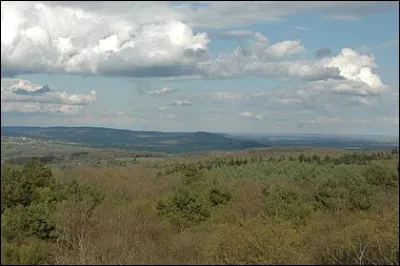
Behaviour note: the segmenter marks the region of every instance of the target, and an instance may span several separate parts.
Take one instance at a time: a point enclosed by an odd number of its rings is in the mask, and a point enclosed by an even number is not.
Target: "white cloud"
[[[278,58],[288,57],[304,52],[304,47],[301,45],[299,40],[290,40],[279,42],[273,43],[275,44],[270,44],[268,38],[262,35],[262,34],[258,32],[254,35],[254,39],[250,45],[250,53],[263,61],[267,60],[280,59]]]
[[[221,40],[228,39],[226,40],[233,39],[238,39],[242,38],[253,37],[255,34],[256,33],[252,31],[247,29],[232,29],[234,30],[229,30],[216,33],[214,33],[207,35],[211,38],[216,39],[223,39]]]
[[[185,100],[175,100],[174,103],[171,104],[171,106],[184,106],[191,105],[192,103],[191,101]]]
[[[265,51],[266,57],[275,59],[279,58],[292,56],[300,53],[304,52],[304,48],[297,39],[296,41],[285,41],[276,43],[268,47]]]
[[[353,124],[368,124],[372,122],[372,120],[368,119],[355,119],[350,122]]]
[[[379,76],[372,73],[372,68],[376,68],[375,59],[372,55],[362,55],[353,50],[348,48],[344,48],[338,56],[332,57],[326,65],[328,67],[336,67],[340,70],[340,75],[348,80],[366,83],[372,90],[377,92],[383,89],[383,85]]]
[[[46,2],[42,3],[28,2],[2,2],[1,25],[1,71],[3,76],[27,73],[73,73],[85,75],[114,75],[130,77],[199,78],[226,78],[246,76],[260,76],[314,80],[337,79],[341,77],[355,82],[336,83],[336,91],[354,91],[353,85],[359,90],[359,81],[368,85],[363,91],[368,94],[381,92],[383,85],[379,77],[370,70],[375,67],[373,56],[361,55],[350,49],[343,49],[339,56],[317,60],[288,60],[293,56],[300,54],[305,50],[299,40],[285,40],[271,44],[266,36],[244,29],[233,29],[220,33],[227,38],[250,37],[254,39],[245,47],[239,47],[231,53],[213,55],[207,50],[210,42],[207,32],[203,32],[205,27],[219,28],[224,25],[235,26],[279,18],[285,15],[310,10],[320,10],[331,15],[358,16],[388,10],[393,7],[393,3],[347,3],[311,2],[307,3],[251,2],[224,3],[220,2],[207,2],[204,7],[193,8],[192,3],[176,4],[172,5],[164,2],[147,3],[141,2],[126,3],[122,2],[106,2],[96,5],[85,3]],[[173,91],[168,88],[161,89],[143,89],[142,92],[151,95],[163,95]],[[204,27],[197,32],[197,27]],[[244,17],[243,10],[248,11]]]
[[[364,82],[347,80],[337,80],[329,79],[327,80],[322,80],[309,82],[308,85],[310,89],[319,92],[325,91],[334,93],[354,95],[368,96],[371,95],[377,95],[381,92],[386,91],[385,87],[382,87],[374,89],[370,87]]]
[[[328,58],[326,57],[320,60],[325,67],[335,68],[339,70],[342,79],[334,79],[330,78],[323,80],[316,80],[308,83],[308,87],[313,91],[326,91],[335,93],[361,95],[364,96],[373,95],[377,95],[390,89],[387,85],[383,84],[379,76],[371,71],[372,69],[377,67],[374,56],[370,55],[363,55],[349,48],[344,48],[339,55]]]
[[[327,18],[332,20],[336,20],[351,21],[358,21],[361,19],[357,16],[351,15],[331,15],[333,16],[328,16]]]
[[[265,120],[265,117],[261,114],[256,114],[251,112],[245,111],[243,112],[241,112],[237,114],[238,116],[243,117],[252,118],[258,120]]]
[[[61,113],[70,114],[77,113],[83,110],[85,105],[95,102],[97,99],[96,91],[92,90],[90,94],[86,95],[82,94],[69,94],[66,92],[55,91],[51,89],[46,85],[45,86],[34,84],[27,80],[2,78],[1,81],[1,105],[2,103],[1,112],[10,112],[14,111],[16,112],[31,113],[40,112]]]
[[[260,58],[255,54],[244,55],[246,54],[240,54],[241,48],[231,55],[218,55],[217,57],[199,62],[198,67],[206,78],[227,78],[249,76],[262,76],[278,78],[290,77],[294,78],[310,80],[316,80],[330,78],[339,78],[339,69],[332,67],[325,67],[318,61],[303,60],[301,61],[268,61],[264,58],[264,54],[260,54]],[[288,51],[279,54],[291,54]],[[271,52],[267,55],[271,56],[273,53]],[[274,56],[278,56],[277,52]]]
[[[50,103],[26,102],[1,102],[1,111],[4,112],[30,113],[54,113],[70,115],[80,113],[85,110],[85,106],[79,105],[54,104]]]
[[[292,28],[302,31],[311,31],[311,29],[306,27],[296,26],[295,26]]]
[[[286,105],[287,104],[297,103],[301,103],[304,102],[300,99],[291,97],[286,97],[284,98],[278,99],[278,103],[279,102]]]
[[[177,19],[186,23],[192,27],[203,28],[217,28],[246,26],[251,24],[269,21],[274,22],[284,21],[283,17],[289,15],[297,13],[314,11],[337,19],[344,19],[348,18],[359,19],[363,16],[390,11],[399,7],[397,1],[366,1],[362,2],[354,1],[315,1],[301,2],[255,1],[251,2],[245,1],[226,2],[218,1],[210,1],[173,3],[165,1],[145,2],[122,2],[100,1],[91,3],[87,1],[52,1],[46,3],[54,8],[58,6],[72,8],[79,8],[85,11],[95,12],[101,15],[107,15],[118,16],[126,20],[134,20],[140,24],[157,23],[172,19]]]
[[[127,108],[123,110],[112,110],[110,109],[106,110],[101,108],[99,111],[100,116],[103,117],[133,117],[133,113],[131,109],[129,108]]]
[[[318,116],[317,118],[312,120],[308,121],[308,123],[315,124],[340,124],[344,122],[340,117],[330,117]]]
[[[214,100],[218,100],[230,102],[235,102],[236,100],[240,100],[244,98],[246,96],[242,93],[238,92],[228,92],[224,91],[226,92],[212,92],[211,94]]]
[[[160,111],[164,111],[168,109],[169,108],[164,106],[161,106],[157,107],[157,110]]]
[[[376,104],[376,100],[370,99],[363,97],[354,97],[342,103],[342,106],[350,106],[361,105],[372,106]]]
[[[23,4],[11,2],[2,2],[1,55],[2,74],[43,72],[48,73],[69,73],[138,76],[155,75],[147,72],[152,69],[160,76],[171,75],[163,72],[173,71],[191,62],[193,55],[187,57],[187,51],[192,51],[205,49],[209,41],[205,33],[194,34],[191,28],[182,22],[171,19],[158,23],[141,24],[110,15],[102,15],[69,7],[55,7],[45,4],[27,2]]]
[[[142,93],[149,95],[157,96],[169,94],[174,92],[175,90],[176,89],[165,87],[161,88],[146,88],[148,89],[143,88],[139,88],[139,91]]]
[[[173,113],[169,113],[171,114],[160,114],[160,117],[164,119],[174,119],[179,117],[179,116]]]

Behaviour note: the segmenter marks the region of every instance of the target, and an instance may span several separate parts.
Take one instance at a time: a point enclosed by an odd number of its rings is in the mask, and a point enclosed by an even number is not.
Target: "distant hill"
[[[143,151],[152,151],[173,153],[190,152],[196,152],[218,150],[239,150],[258,147],[270,147],[267,144],[252,140],[239,139],[229,135],[216,133],[202,132],[189,133],[169,132],[145,131],[137,131],[92,127],[47,127],[1,126],[1,136],[6,137],[23,137],[54,140],[77,143],[91,147],[100,148],[118,148]]]

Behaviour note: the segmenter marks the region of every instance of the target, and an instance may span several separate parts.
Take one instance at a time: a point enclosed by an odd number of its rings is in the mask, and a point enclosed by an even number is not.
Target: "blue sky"
[[[29,2],[23,3],[2,1],[1,6],[1,107],[2,125],[57,126],[99,126],[137,130],[235,132],[274,133],[372,134],[399,136],[399,2],[173,2]]]

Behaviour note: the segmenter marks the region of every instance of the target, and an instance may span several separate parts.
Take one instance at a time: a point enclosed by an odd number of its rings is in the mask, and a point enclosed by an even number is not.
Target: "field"
[[[361,151],[345,151],[340,149],[282,148],[264,148],[241,151],[210,152],[176,155],[76,147],[67,151],[60,142],[44,145],[36,143],[36,149],[24,152],[20,148],[2,155],[2,193],[1,264],[399,264],[399,157],[397,150]],[[39,161],[29,161],[30,156],[43,157],[49,154],[61,160],[49,160],[47,165]],[[24,155],[26,160],[14,161]]]

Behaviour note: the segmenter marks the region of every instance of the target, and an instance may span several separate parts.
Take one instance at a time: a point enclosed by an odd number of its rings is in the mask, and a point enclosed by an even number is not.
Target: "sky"
[[[150,2],[54,1],[31,2],[1,1],[1,125],[13,126],[92,126],[139,130],[176,131],[198,131],[243,133],[381,135],[399,136],[399,1],[393,1],[331,1],[302,2],[246,1]]]

